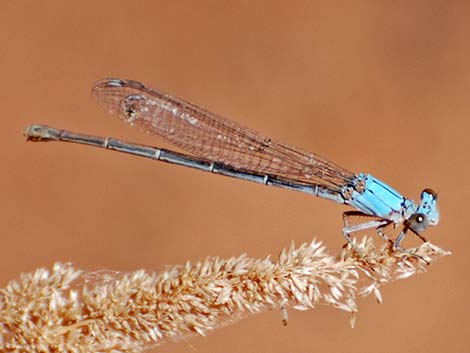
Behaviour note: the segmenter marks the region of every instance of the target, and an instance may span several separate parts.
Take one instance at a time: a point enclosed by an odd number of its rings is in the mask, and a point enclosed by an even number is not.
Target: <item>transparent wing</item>
[[[232,121],[209,112],[192,104],[144,85],[136,81],[115,79],[104,79],[94,85],[92,93],[99,103],[110,112],[119,116],[128,123],[136,126],[148,133],[162,137],[171,143],[199,157],[225,164],[238,169],[277,176],[299,182],[320,184],[335,190],[350,182],[355,175],[322,157],[276,141]]]

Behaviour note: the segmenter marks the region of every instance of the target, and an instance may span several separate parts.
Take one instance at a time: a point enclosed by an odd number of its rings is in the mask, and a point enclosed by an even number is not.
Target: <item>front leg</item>
[[[411,228],[405,226],[399,235],[396,239],[394,243],[394,248],[399,249],[401,249],[400,244],[404,237],[407,231],[410,230],[424,242],[427,242],[427,239],[423,236],[417,232],[412,230]]]
[[[421,256],[413,253],[408,250],[401,247],[400,244],[404,237],[408,229],[408,228],[405,227],[400,233],[398,237],[396,239],[393,246],[395,250],[396,249],[409,254],[409,255],[417,258],[423,261],[428,265],[430,265],[430,263],[428,260]],[[416,234],[423,242],[427,242],[426,238],[415,232],[412,233]]]
[[[403,250],[400,245],[400,244],[404,237],[407,231],[407,228],[404,228],[400,233],[396,239],[394,243],[394,249],[396,249]]]

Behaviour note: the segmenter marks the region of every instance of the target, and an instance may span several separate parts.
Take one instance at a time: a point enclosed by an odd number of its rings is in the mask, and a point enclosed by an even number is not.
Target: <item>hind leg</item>
[[[355,232],[373,228],[375,228],[378,235],[385,239],[389,241],[389,238],[384,234],[383,229],[387,226],[393,222],[383,219],[379,219],[375,216],[368,215],[363,213],[359,211],[348,211],[343,213],[343,222],[344,226],[342,230],[344,236],[350,244],[351,242],[350,234]],[[349,219],[353,217],[359,217],[374,218],[373,220],[358,224],[354,225],[349,225]]]

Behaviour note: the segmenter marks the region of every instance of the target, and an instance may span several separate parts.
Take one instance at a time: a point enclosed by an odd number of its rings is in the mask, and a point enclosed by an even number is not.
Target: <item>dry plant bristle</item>
[[[357,310],[356,297],[373,294],[381,302],[380,287],[389,282],[423,272],[432,261],[449,253],[429,243],[407,252],[392,251],[387,244],[377,249],[370,238],[365,238],[360,242],[346,246],[338,257],[327,254],[325,248],[317,241],[283,250],[276,261],[253,259],[243,255],[236,258],[222,259],[213,256],[195,264],[187,263],[159,273],[142,270],[130,273],[102,271],[88,273],[75,268],[70,264],[56,263],[51,270],[41,269],[29,274],[23,274],[0,291],[0,348],[2,352],[140,352],[160,344],[195,333],[203,335],[208,331],[227,324],[248,314],[271,309],[290,307],[299,310],[306,310],[321,304],[331,306],[348,312],[353,326]]]

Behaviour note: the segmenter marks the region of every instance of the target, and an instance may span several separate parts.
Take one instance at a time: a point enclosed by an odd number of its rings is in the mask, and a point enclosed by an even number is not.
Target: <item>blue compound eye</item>
[[[414,213],[408,220],[408,227],[412,230],[417,233],[421,233],[425,231],[428,227],[429,223],[428,218],[425,214],[421,213]]]

